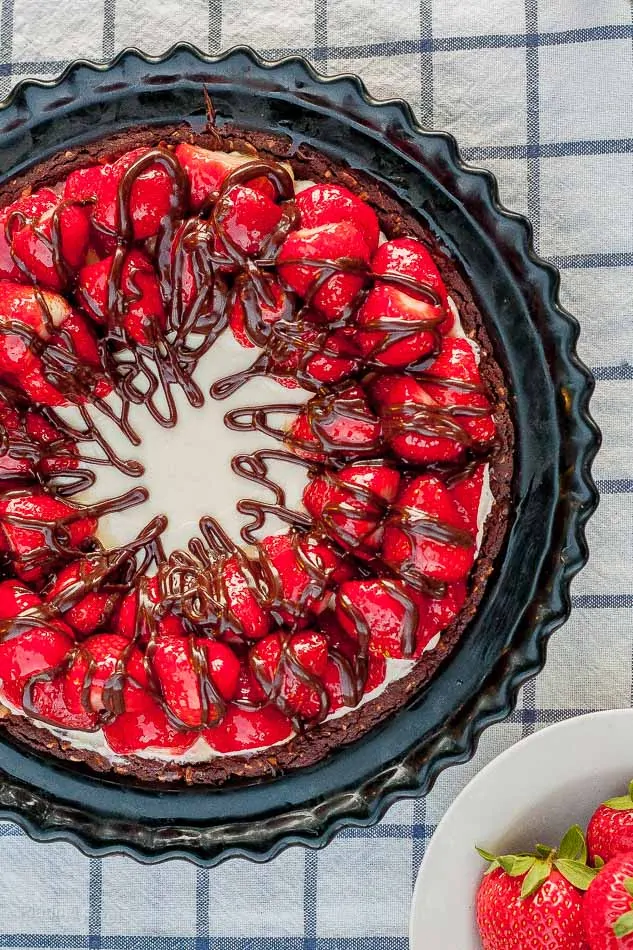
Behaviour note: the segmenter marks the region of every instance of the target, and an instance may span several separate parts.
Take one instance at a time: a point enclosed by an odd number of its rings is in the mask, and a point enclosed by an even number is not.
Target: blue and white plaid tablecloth
[[[180,862],[147,868],[123,858],[90,861],[70,846],[34,844],[11,824],[0,824],[0,947],[108,948],[112,950],[202,950],[222,947],[255,950],[404,950],[413,880],[426,845],[445,809],[475,772],[507,746],[541,726],[591,710],[633,704],[633,9],[628,0],[216,0],[2,0],[0,20],[0,96],[25,76],[53,77],[74,57],[106,60],[128,44],[159,54],[177,40],[187,40],[211,52],[246,42],[272,58],[292,53],[307,55],[322,72],[358,72],[376,96],[405,96],[427,125],[455,133],[467,159],[496,173],[505,205],[531,217],[537,250],[562,269],[562,301],[582,322],[580,353],[599,380],[592,409],[605,437],[595,471],[603,501],[589,528],[591,563],[574,585],[574,616],[552,640],[546,670],[525,688],[511,720],[487,731],[471,764],[444,772],[428,799],[394,806],[376,829],[346,831],[321,853],[294,848],[264,867],[235,860],[208,872]]]

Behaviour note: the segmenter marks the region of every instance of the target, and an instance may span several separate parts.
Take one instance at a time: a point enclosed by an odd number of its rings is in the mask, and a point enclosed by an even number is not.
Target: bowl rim
[[[582,732],[587,722],[633,719],[633,707],[595,710],[565,719],[542,728],[512,744],[493,758],[470,779],[451,803],[439,822],[429,842],[419,867],[413,891],[408,930],[410,948],[417,948],[418,940],[414,933],[416,910],[421,898],[425,877],[432,863],[435,851],[441,847],[441,839],[444,829],[450,826],[455,816],[463,807],[464,800],[490,781],[492,774],[504,769],[507,763],[512,761],[522,754],[526,747],[531,747],[550,740],[552,734]]]
[[[276,60],[265,60],[249,46],[236,46],[217,55],[207,55],[188,43],[176,43],[162,55],[148,55],[132,46],[104,64],[78,59],[53,79],[27,79],[18,83],[0,106],[0,122],[8,117],[7,131],[25,123],[19,114],[30,111],[28,99],[32,90],[55,90],[71,82],[80,69],[101,74],[137,61],[149,65],[164,64],[183,54],[203,66],[215,66],[244,57],[255,70],[265,74],[289,69],[310,102],[310,95],[323,97],[329,88],[346,94],[346,121],[362,121],[363,110],[371,110],[383,130],[395,119],[415,141],[423,141],[441,151],[450,182],[461,182],[480,201],[480,215],[467,209],[504,257],[511,248],[518,257],[514,264],[527,281],[535,284],[548,317],[553,321],[562,340],[558,383],[566,388],[565,413],[559,424],[573,450],[564,521],[561,527],[560,564],[551,572],[550,583],[537,618],[522,619],[519,627],[526,641],[507,651],[501,680],[487,685],[454,723],[449,736],[433,736],[427,743],[414,743],[401,761],[383,769],[359,788],[326,798],[310,811],[294,808],[266,817],[267,837],[256,845],[241,833],[224,838],[228,826],[216,828],[221,843],[211,847],[208,830],[199,826],[148,828],[149,839],[40,793],[34,786],[0,773],[0,817],[15,821],[35,840],[70,840],[89,856],[124,852],[148,864],[172,858],[185,858],[209,867],[235,855],[265,862],[292,844],[320,848],[345,826],[368,826],[376,823],[395,800],[428,793],[441,769],[471,758],[482,730],[511,714],[520,686],[544,667],[547,637],[568,617],[570,609],[569,582],[588,560],[584,526],[598,504],[598,494],[591,476],[591,465],[602,439],[588,407],[594,385],[593,377],[575,353],[580,324],[558,302],[560,275],[555,267],[539,258],[534,251],[531,226],[527,219],[501,206],[495,175],[464,162],[451,133],[424,130],[403,98],[375,99],[358,76],[348,73],[324,77],[304,57],[292,56]]]

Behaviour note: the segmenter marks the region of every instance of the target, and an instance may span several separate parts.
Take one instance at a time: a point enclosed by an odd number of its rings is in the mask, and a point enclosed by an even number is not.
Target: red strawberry
[[[399,572],[408,581],[417,585],[427,579],[443,582],[457,581],[466,577],[474,562],[475,550],[473,536],[464,529],[463,521],[445,485],[435,476],[423,475],[418,477],[402,490],[385,528],[383,546],[383,559],[393,569]]]
[[[60,629],[33,618],[16,622],[16,628],[21,631],[0,642],[0,681],[2,685],[2,691],[10,703],[17,708],[22,708],[24,691],[31,677],[59,666],[73,647],[73,640]]]
[[[248,662],[243,662],[240,667],[240,671],[234,697],[234,701],[243,705],[256,707],[266,703],[266,695],[256,679]]]
[[[358,641],[345,633],[333,614],[325,614],[320,621],[321,631],[327,636],[329,647],[329,658],[323,679],[329,698],[329,711],[333,712],[345,705],[354,706],[360,701],[361,697],[358,692],[359,683],[357,678],[358,648]],[[386,662],[384,656],[378,653],[370,653],[368,660],[367,678],[362,685],[362,694],[369,694],[385,681],[386,671]]]
[[[308,511],[326,533],[345,547],[356,549],[366,547],[374,550],[380,546],[382,531],[379,526],[383,516],[397,495],[400,479],[399,473],[381,461],[353,463],[334,473],[330,472],[316,476],[307,486],[303,495],[303,502]]]
[[[0,526],[13,556],[16,573],[25,580],[40,578],[43,567],[72,552],[76,552],[93,536],[97,526],[97,519],[90,517],[81,517],[81,506],[55,498],[41,491],[24,489],[8,493],[0,497]],[[46,537],[56,525],[58,525],[54,538]],[[60,536],[67,532],[67,537]]]
[[[11,579],[0,582],[0,621],[14,618],[28,610],[40,607],[42,602],[39,596],[18,580]]]
[[[343,630],[356,642],[369,637],[369,646],[372,653],[398,659],[420,655],[429,638],[425,628],[429,606],[427,598],[400,581],[376,578],[362,580],[351,580],[340,585],[336,597],[336,617]]]
[[[375,213],[371,206],[344,187],[336,184],[316,184],[303,190],[296,196],[295,203],[301,215],[301,227],[309,229],[321,226],[346,222],[352,224],[359,229],[371,254],[377,249],[379,237],[379,224]]]
[[[219,251],[226,250],[230,253],[233,248],[237,248],[240,259],[243,255],[256,256],[262,249],[267,239],[274,231],[282,216],[282,209],[271,198],[247,186],[238,185],[231,188],[223,197],[221,205],[215,206],[214,219],[220,230],[220,237],[217,245]]]
[[[495,856],[480,850],[481,855],[491,863],[479,887],[476,900],[476,914],[483,950],[511,950],[528,947],[532,950],[587,950],[583,921],[583,890],[587,889],[596,872],[587,866],[584,838],[579,827],[575,826],[565,835],[558,851],[539,847],[537,855],[526,854]]]
[[[484,476],[486,468],[485,464],[480,464],[449,488],[450,494],[462,518],[467,530],[476,535],[478,528],[477,522],[480,502],[483,488]]]
[[[228,614],[227,619],[230,624],[232,619],[238,631],[243,631],[243,635],[249,639],[258,639],[268,633],[271,621],[268,611],[264,609],[255,580],[245,560],[240,559],[237,555],[232,555],[224,563],[222,569],[222,585]]]
[[[142,595],[142,600],[148,609],[139,614],[139,590],[133,590],[123,598],[114,621],[114,625],[118,633],[130,640],[137,638],[141,644],[146,644],[155,631],[161,636],[186,636],[187,633],[180,618],[170,613],[160,613],[160,619],[154,619],[154,613],[153,608],[161,604],[161,598],[157,575],[145,579],[146,585]]]
[[[206,199],[218,192],[223,182],[231,172],[253,160],[253,156],[210,150],[183,142],[175,149],[175,154],[187,175],[190,187],[190,201],[193,210],[197,211],[202,207]],[[249,181],[249,187],[257,190],[271,199],[275,198],[275,189],[271,182],[264,177],[258,177]]]
[[[468,341],[462,338],[447,338],[443,339],[441,352],[437,357],[424,371],[425,389],[429,396],[440,406],[460,407],[461,411],[453,417],[473,440],[484,444],[489,442],[494,438],[495,430],[494,422],[490,414],[491,408],[489,401],[483,391],[482,381],[473,351]],[[469,407],[478,411],[473,414],[468,414]]]
[[[158,231],[161,221],[170,211],[174,188],[170,175],[160,163],[156,162],[150,165],[136,177],[130,191],[129,206],[133,227],[134,238],[139,241],[154,236]],[[128,169],[139,159],[151,150],[147,148],[138,148],[126,153],[111,165],[102,167],[97,198],[93,213],[93,220],[97,229],[108,234],[116,234],[120,227],[117,196],[120,183]]]
[[[220,753],[230,753],[258,749],[266,749],[289,738],[293,732],[292,723],[279,709],[271,705],[253,709],[245,708],[232,703],[228,707],[224,718],[218,725],[207,730],[203,734],[205,739],[211,747]]]
[[[64,675],[62,670],[51,676],[45,673],[43,676],[34,678],[28,685],[28,714],[48,723],[67,729],[93,730],[97,724],[97,718],[83,709],[73,713],[66,703],[64,692]]]
[[[458,420],[446,414],[419,383],[410,376],[382,376],[372,386],[372,395],[377,404],[385,435],[393,451],[405,461],[420,465],[440,461],[454,461],[460,458],[469,439]]]
[[[301,341],[298,348],[300,353],[302,348],[306,346],[306,352],[301,365],[301,382],[309,382],[312,387],[326,384],[331,385],[346,379],[355,372],[359,364],[356,353],[351,352],[349,337],[342,331],[336,331],[328,335],[321,334],[314,327],[303,331]]]
[[[11,252],[12,240],[16,232],[27,223],[37,221],[43,213],[56,205],[58,200],[54,192],[46,187],[33,194],[23,196],[0,211],[0,279],[4,280],[19,281],[25,279],[22,271],[15,262]]]
[[[193,730],[179,730],[174,727],[156,699],[144,690],[129,683],[124,687],[124,700],[126,708],[133,710],[122,714],[103,726],[104,736],[111,750],[118,755],[129,755],[148,749],[154,749],[178,755],[187,751],[197,739],[198,733]]]
[[[357,315],[356,322],[358,329],[357,341],[364,357],[381,366],[402,367],[415,363],[435,349],[438,337],[436,328],[443,312],[422,296],[417,296],[393,285],[377,282],[367,295]]]
[[[375,276],[380,277],[390,274],[412,279],[423,285],[428,286],[438,297],[446,316],[440,327],[442,333],[449,332],[453,324],[453,318],[448,305],[447,291],[436,264],[427,248],[420,242],[412,238],[397,238],[383,243],[376,252],[372,260],[372,270]]]
[[[276,703],[285,715],[309,720],[321,718],[327,711],[323,704],[322,688],[319,684],[326,670],[328,653],[327,639],[321,634],[310,630],[293,635],[274,633],[259,641],[251,650],[250,663],[259,684],[270,700]]]
[[[55,576],[52,583],[46,589],[44,602],[48,604],[55,603],[67,622],[79,633],[86,635],[92,633],[107,622],[121,596],[119,592],[106,592],[90,590],[90,581],[94,571],[94,566],[88,558],[73,561],[60,569]]]
[[[129,640],[117,634],[103,633],[90,637],[82,643],[63,679],[63,692],[65,703],[70,712],[76,715],[90,715],[95,726],[103,712],[120,714],[121,710],[118,706],[116,696],[122,703],[125,684],[130,681],[147,689],[148,679],[141,651],[135,647],[130,648]],[[127,701],[125,709],[129,712],[134,710],[143,691],[137,689],[130,689],[124,694]]]
[[[626,852],[633,851],[633,782],[631,782],[627,794],[623,796],[610,799],[598,806],[589,823],[587,834],[587,840],[590,856],[593,861],[598,856],[603,862],[608,862],[617,855]]]
[[[92,165],[71,172],[65,182],[63,195],[65,199],[89,200],[96,199],[100,192],[103,182],[104,176],[109,175],[109,165]]]
[[[266,280],[266,291],[271,299],[271,306],[251,292],[253,299],[248,302],[248,311],[255,313],[255,318],[252,322],[247,318],[243,294],[236,295],[229,313],[229,324],[237,342],[245,348],[250,348],[263,345],[270,335],[270,327],[284,317],[290,314],[288,296],[275,279],[271,278]]]
[[[306,404],[290,429],[288,442],[297,453],[321,462],[329,456],[345,457],[350,456],[375,455],[382,445],[382,426],[370,408],[362,389],[354,384],[349,384],[339,391],[328,392],[314,397]]]
[[[183,726],[192,728],[216,723],[222,719],[224,704],[235,696],[240,669],[239,661],[231,649],[224,644],[203,638],[161,637],[156,640],[151,656],[152,668],[159,685],[164,702],[175,719]]]
[[[78,361],[73,373],[79,387],[87,394],[92,393],[97,397],[103,398],[111,392],[113,386],[104,374],[96,336],[90,323],[81,313],[73,312],[64,322],[50,340],[50,345],[69,352]],[[54,377],[54,356],[49,352],[49,376],[52,368]],[[64,355],[60,353],[59,361],[64,367]],[[87,372],[82,373],[82,367],[86,367]]]
[[[309,535],[300,536],[289,533],[270,536],[262,541],[260,547],[263,554],[260,561],[269,590],[272,616],[280,622],[304,626],[309,623],[309,613],[318,614],[323,608],[325,595],[341,568],[339,557],[329,545]]]
[[[280,249],[278,257],[278,271],[282,279],[297,293],[330,319],[338,318],[352,305],[365,283],[365,274],[370,254],[360,229],[347,221],[291,232]],[[343,259],[349,263],[354,273],[339,273],[334,269],[333,276],[327,277],[329,262],[338,262]],[[315,263],[293,263],[305,260]]]
[[[631,950],[633,946],[633,851],[627,851],[614,857],[599,872],[589,887],[585,896],[582,912],[585,933],[591,950]]]
[[[61,257],[61,271],[56,267],[51,244],[55,214],[58,203],[56,198],[55,205],[43,213],[36,222],[28,223],[15,231],[12,240],[13,259],[20,265],[20,269],[32,282],[55,291],[61,291],[67,283],[67,275],[75,272],[84,264],[89,243],[90,233],[89,209],[74,204],[64,205],[58,213]]]
[[[150,260],[139,250],[132,250],[126,257],[121,273],[120,286],[124,301],[124,326],[131,339],[143,345],[149,345],[154,341],[157,331],[162,331],[166,325],[166,318],[157,277]],[[107,286],[113,258],[109,257],[81,268],[78,279],[77,298],[83,310],[99,323],[107,322]]]

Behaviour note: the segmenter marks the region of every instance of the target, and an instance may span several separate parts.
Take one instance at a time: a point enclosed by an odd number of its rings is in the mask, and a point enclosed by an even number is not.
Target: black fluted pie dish
[[[597,501],[588,469],[600,439],[587,411],[592,379],[573,353],[578,325],[557,306],[557,273],[534,258],[526,222],[499,209],[492,176],[463,168],[451,137],[421,132],[403,103],[374,103],[355,78],[321,79],[297,58],[268,66],[242,48],[214,60],[181,45],[157,61],[127,51],[107,68],[77,62],[55,84],[21,83],[0,114],[3,144],[0,187],[5,190],[55,160],[71,164],[76,153],[93,153],[99,142],[126,141],[126,147],[156,145],[167,150],[149,157],[177,176],[182,172],[172,153],[185,128],[196,137],[236,135],[277,165],[257,169],[291,205],[285,160],[305,179],[316,169],[336,185],[336,169],[349,168],[348,183],[376,206],[381,227],[389,240],[419,232],[452,264],[442,275],[463,306],[463,328],[483,344],[481,370],[496,408],[498,452],[489,462],[494,496],[505,503],[499,529],[485,533],[471,588],[472,609],[461,611],[453,640],[426,676],[401,680],[410,686],[393,701],[374,699],[351,716],[313,723],[287,745],[271,745],[267,768],[199,766],[195,760],[181,770],[116,761],[114,769],[102,768],[88,755],[65,754],[6,719],[2,735],[2,813],[20,822],[35,838],[68,838],[90,853],[126,851],[147,862],[180,855],[210,865],[236,853],[263,861],[294,841],[322,845],[344,823],[371,824],[398,795],[425,793],[441,767],[468,757],[482,728],[508,714],[520,684],[543,665],[545,639],[569,612],[569,580],[585,561],[584,526]],[[186,623],[199,618],[201,593],[182,601],[183,563],[158,571]],[[433,516],[435,539],[464,548],[464,533]],[[208,676],[204,687],[211,697],[199,726],[217,727],[207,709],[222,705],[221,687]],[[262,647],[254,646],[256,679],[278,701],[285,688],[261,675]],[[104,237],[104,253],[130,252],[121,228]],[[300,635],[290,643],[290,672],[299,670],[304,691],[313,685],[298,661]],[[360,395],[344,395],[338,380],[335,396],[358,421]],[[395,476],[410,486],[419,475],[410,458]],[[430,306],[440,306],[428,285],[407,288]],[[49,689],[49,672],[27,688],[29,709],[42,683]],[[286,691],[280,711],[293,717],[298,701]],[[214,102],[217,131],[210,129],[204,86]],[[148,534],[137,534],[146,553],[155,541],[156,518]],[[317,371],[305,358],[299,363],[301,384]],[[234,388],[235,377],[211,388],[222,398]],[[384,386],[384,375],[373,367],[367,387]],[[344,266],[343,281],[358,277],[358,261]],[[360,577],[372,577],[373,557],[364,556]],[[445,467],[432,471],[452,488],[453,473]],[[192,355],[183,349],[169,371],[176,372]],[[312,291],[307,304],[326,310],[316,298],[326,284]],[[426,387],[437,385],[426,362],[422,370]],[[217,531],[207,523],[207,548],[217,543]],[[57,363],[55,381],[68,378],[68,366]],[[289,267],[305,268],[305,258],[289,255]],[[393,228],[404,218],[419,222],[401,232]],[[163,231],[150,246],[160,260]],[[140,265],[136,261],[131,278],[138,295]],[[445,596],[434,579],[429,597]],[[483,458],[475,454],[468,470],[471,476]],[[160,673],[153,645],[151,677]],[[235,429],[245,428],[240,414],[231,416]],[[221,272],[229,268],[215,245]],[[442,417],[444,435],[456,425]],[[363,458],[377,455],[372,443]],[[381,279],[398,283],[391,271]],[[205,552],[196,547],[196,566]],[[349,668],[345,655],[337,668]],[[161,685],[161,704],[169,701]],[[287,152],[272,143],[287,142]]]

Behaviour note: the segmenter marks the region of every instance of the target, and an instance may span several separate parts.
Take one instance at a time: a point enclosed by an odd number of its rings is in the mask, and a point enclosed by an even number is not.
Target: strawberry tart
[[[398,712],[420,690],[455,646],[477,608],[508,525],[513,433],[503,375],[494,358],[481,313],[457,264],[433,233],[387,186],[288,139],[210,122],[203,133],[183,127],[133,130],[53,157],[13,180],[0,194],[0,726],[18,743],[60,758],[147,782],[219,783],[259,779],[315,763]]]

